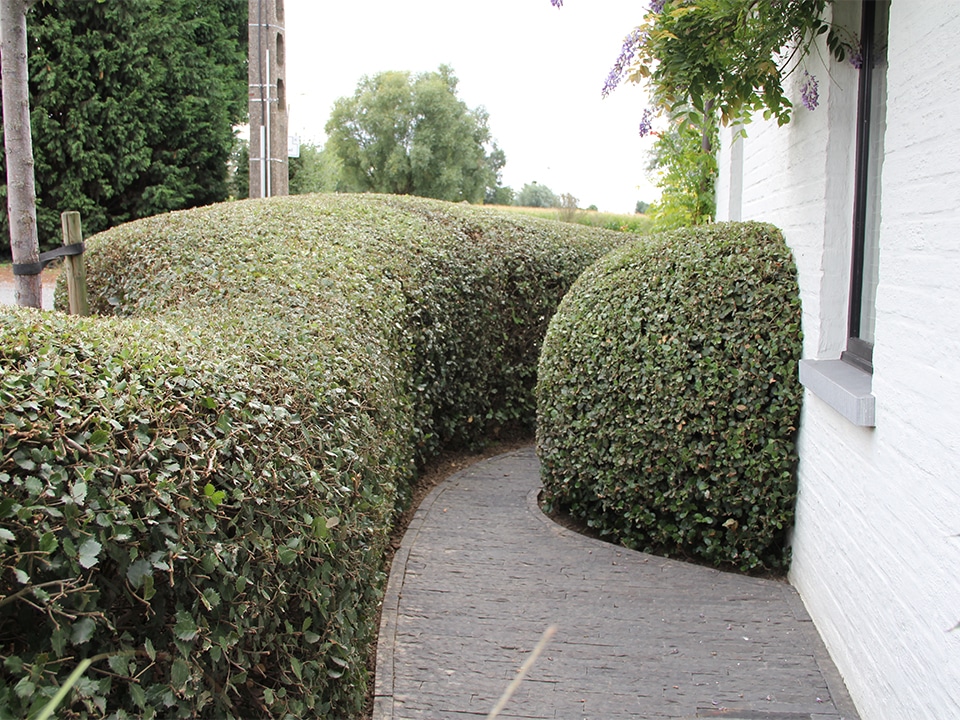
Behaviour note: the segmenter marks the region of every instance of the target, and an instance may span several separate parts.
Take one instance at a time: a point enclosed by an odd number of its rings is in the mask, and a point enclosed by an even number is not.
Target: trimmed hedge
[[[95,659],[60,717],[357,717],[362,709],[382,587],[384,552],[392,519],[418,463],[450,443],[473,443],[507,426],[531,426],[535,416],[533,390],[539,345],[554,307],[582,269],[623,239],[619,235],[432,201],[381,196],[314,196],[227,204],[151,218],[116,228],[87,241],[87,274],[97,318],[82,319],[15,308],[0,308],[0,355],[3,444],[0,459],[0,717],[23,717],[38,709],[84,657]]]
[[[751,570],[784,570],[788,563],[784,545],[786,532],[792,524],[795,500],[796,435],[802,396],[796,372],[801,350],[800,302],[794,263],[779,231],[767,224],[735,223],[704,226],[655,236],[612,252],[582,275],[562,303],[549,328],[539,366],[537,443],[548,503],[582,519],[599,532],[633,548]]]

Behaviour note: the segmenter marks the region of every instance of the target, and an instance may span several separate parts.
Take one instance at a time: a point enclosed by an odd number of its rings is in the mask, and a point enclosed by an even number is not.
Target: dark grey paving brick
[[[479,463],[445,480],[422,504],[394,560],[384,605],[377,661],[374,720],[486,718],[548,626],[557,626],[554,636],[500,717],[575,720],[663,719],[720,717],[730,720],[857,720],[856,711],[795,591],[786,582],[746,577],[636,552],[586,538],[553,524],[536,506],[540,469],[532,447]]]

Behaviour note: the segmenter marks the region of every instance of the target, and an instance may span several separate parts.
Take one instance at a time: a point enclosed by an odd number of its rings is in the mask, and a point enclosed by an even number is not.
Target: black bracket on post
[[[46,266],[53,261],[61,257],[80,255],[85,249],[84,243],[81,242],[59,247],[53,250],[39,254],[39,262],[33,263],[27,263],[13,264],[12,269],[14,275],[39,275]]]

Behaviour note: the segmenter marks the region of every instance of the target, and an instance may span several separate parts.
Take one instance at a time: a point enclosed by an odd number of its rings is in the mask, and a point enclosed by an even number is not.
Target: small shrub
[[[714,225],[650,237],[611,253],[584,273],[565,298],[550,325],[540,361],[538,388],[538,447],[548,501],[587,521],[592,527],[630,547],[750,570],[785,568],[784,538],[794,516],[796,451],[794,442],[802,398],[796,372],[801,348],[800,305],[794,265],[780,233],[771,226],[749,223]]]
[[[387,533],[416,463],[450,443],[473,443],[507,425],[531,426],[535,417],[533,390],[540,343],[556,304],[582,269],[621,240],[613,234],[433,201],[379,196],[306,196],[227,204],[151,218],[112,229],[87,241],[87,275],[95,319],[0,308],[0,488],[0,717],[24,717],[40,708],[81,660],[94,661],[60,712],[60,717],[226,718],[359,717],[365,699],[368,652],[376,636]]]
[[[559,197],[558,216],[559,220],[566,222],[574,222],[578,213],[578,199],[569,193],[564,193]]]

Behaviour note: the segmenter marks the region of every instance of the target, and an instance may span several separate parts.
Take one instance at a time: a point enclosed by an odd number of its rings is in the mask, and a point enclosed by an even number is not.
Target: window
[[[853,248],[850,295],[847,350],[842,354],[842,359],[867,372],[872,372],[872,359],[875,336],[875,305],[878,280],[881,176],[886,103],[887,34],[890,0],[864,0],[862,4],[861,35],[861,62],[858,94]]]
[[[805,387],[855,425],[867,428],[876,426],[876,405],[872,390],[873,352],[875,337],[875,309],[878,278],[881,175],[882,168],[887,95],[886,90],[887,44],[890,0],[861,0],[861,59],[856,114],[853,234],[846,349],[839,359],[805,359],[800,362],[800,380]]]

